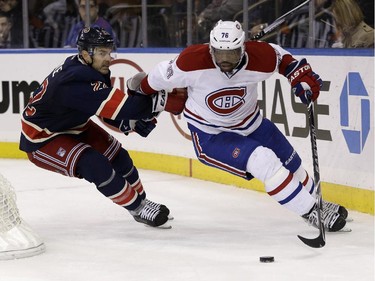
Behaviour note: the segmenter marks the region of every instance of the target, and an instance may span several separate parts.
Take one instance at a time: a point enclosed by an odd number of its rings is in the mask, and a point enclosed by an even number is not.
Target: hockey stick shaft
[[[307,245],[316,248],[320,248],[324,246],[326,242],[325,235],[325,230],[322,221],[321,217],[322,205],[322,198],[320,180],[320,174],[318,157],[318,153],[316,139],[316,132],[314,111],[314,107],[313,102],[310,102],[308,109],[309,116],[310,138],[311,142],[312,156],[314,176],[314,183],[316,187],[316,200],[317,214],[318,220],[317,222],[319,230],[319,237],[312,239],[305,238],[298,235],[299,239]]]
[[[261,38],[268,33],[272,31],[286,21],[286,19],[296,11],[298,10],[310,2],[312,0],[306,0],[291,10],[284,14],[278,18],[271,24],[263,29],[263,30],[256,34],[250,39],[255,40],[257,40]]]
[[[325,235],[325,230],[322,221],[321,217],[322,205],[322,198],[320,180],[320,176],[318,156],[317,146],[316,139],[315,118],[314,113],[314,106],[311,100],[308,106],[310,137],[311,142],[312,156],[314,175],[314,183],[316,187],[316,203],[318,220],[319,236],[315,238],[311,239],[306,238],[299,235],[298,234],[298,238],[307,245],[311,247],[318,248],[324,247],[326,242]],[[268,33],[273,30],[284,22],[285,22],[286,18],[305,5],[312,0],[306,0],[288,12],[277,19],[269,26],[264,29],[253,37],[252,40],[256,40],[261,38]]]

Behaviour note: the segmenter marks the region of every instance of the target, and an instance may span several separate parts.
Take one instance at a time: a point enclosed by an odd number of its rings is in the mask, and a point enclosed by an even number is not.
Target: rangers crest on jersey
[[[91,85],[93,89],[93,91],[96,91],[94,92],[104,89],[109,87],[104,83],[105,82],[100,81],[95,81],[97,82],[92,82]]]
[[[206,104],[209,109],[216,114],[221,116],[225,116],[230,115],[237,111],[241,107],[245,104],[244,98],[246,94],[246,87],[235,87],[233,88],[229,88],[221,89],[210,94],[206,98]]]

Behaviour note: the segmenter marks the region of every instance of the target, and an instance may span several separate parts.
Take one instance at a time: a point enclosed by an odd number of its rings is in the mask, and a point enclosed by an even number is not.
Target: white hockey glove
[[[144,72],[140,72],[135,75],[127,80],[127,84],[128,94],[131,95],[142,93],[140,90],[140,87],[141,81],[148,75]]]
[[[152,112],[154,113],[158,113],[165,110],[163,109],[165,109],[168,98],[168,93],[164,90],[162,90],[152,95]]]
[[[174,90],[171,92],[167,92],[166,90],[162,90],[158,92],[152,96],[153,104],[153,111],[154,113],[163,111],[163,110],[171,113],[175,115],[177,115],[181,113],[184,109],[185,105],[185,103],[188,97],[187,90],[184,88],[180,88],[176,89],[172,89]]]

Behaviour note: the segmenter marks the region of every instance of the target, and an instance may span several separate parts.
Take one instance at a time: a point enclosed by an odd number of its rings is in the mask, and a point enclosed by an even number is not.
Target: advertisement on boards
[[[315,107],[318,150],[322,181],[365,189],[374,190],[374,57],[356,56],[305,56],[313,68],[322,78],[324,82]],[[2,68],[0,83],[0,127],[1,131],[0,142],[18,142],[20,131],[20,115],[32,92],[48,74],[74,52],[38,53],[0,54],[1,65],[7,65],[6,71]],[[287,79],[276,73],[271,78],[258,85],[258,99],[262,114],[276,124],[287,137],[300,155],[306,168],[312,171],[310,139],[306,106],[293,96]],[[146,140],[135,134],[125,135],[112,131],[128,150],[142,151],[179,156],[196,159],[184,117],[180,115],[176,116],[163,112],[158,119],[157,127]],[[174,59],[178,53],[132,53],[120,52],[111,64],[112,84],[126,92],[126,80],[141,71],[147,72],[160,61]]]

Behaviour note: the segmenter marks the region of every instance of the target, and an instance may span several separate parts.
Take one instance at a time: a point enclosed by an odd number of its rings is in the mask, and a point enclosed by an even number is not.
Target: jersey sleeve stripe
[[[118,89],[114,88],[109,94],[107,99],[102,102],[96,113],[97,116],[99,116],[111,119],[115,119],[127,99],[127,95],[122,91]]]
[[[156,93],[157,91],[152,88],[149,83],[148,80],[149,79],[147,75],[147,79],[145,78],[141,81],[140,88],[141,92],[143,92],[145,94],[150,95]]]

